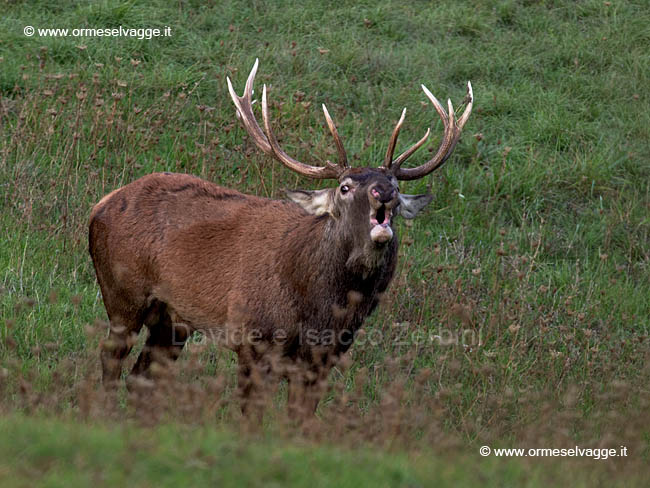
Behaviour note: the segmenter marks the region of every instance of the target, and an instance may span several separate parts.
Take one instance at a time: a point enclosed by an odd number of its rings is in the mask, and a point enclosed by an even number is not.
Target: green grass
[[[99,425],[78,425],[45,419],[12,416],[0,420],[3,436],[0,442],[0,486],[110,486],[127,483],[131,486],[238,486],[381,487],[468,486],[545,486],[562,481],[575,486],[592,486],[602,472],[601,465],[590,473],[574,474],[560,462],[549,471],[543,460],[531,466],[520,460],[475,459],[467,455],[454,459],[429,452],[422,452],[409,456],[392,452],[381,453],[364,446],[352,450],[298,441],[292,445],[269,438],[255,439],[238,437],[229,432],[164,425],[148,430],[126,425],[115,428]],[[619,482],[609,486],[625,486]]]
[[[646,423],[650,314],[650,145],[649,86],[650,82],[650,12],[646,1],[442,1],[433,3],[379,1],[369,2],[301,2],[296,6],[278,2],[13,2],[4,4],[0,28],[0,374],[0,412],[53,410],[69,416],[83,410],[83,389],[97,386],[97,345],[105,330],[87,326],[105,315],[86,245],[87,218],[94,203],[111,190],[153,171],[170,170],[190,173],[249,193],[282,198],[282,188],[320,186],[290,173],[255,150],[235,118],[224,80],[229,75],[240,93],[254,58],[260,58],[257,92],[267,83],[276,130],[286,150],[300,160],[317,163],[336,154],[318,106],[327,103],[354,165],[379,165],[402,107],[409,108],[397,151],[432,127],[434,140],[411,159],[422,162],[440,138],[440,122],[418,87],[423,82],[442,100],[448,96],[459,107],[467,79],[473,82],[476,105],[452,159],[430,179],[402,184],[402,191],[416,194],[432,183],[434,202],[411,226],[400,222],[400,267],[385,302],[365,326],[367,337],[353,347],[351,368],[332,374],[333,389],[318,415],[335,418],[344,393],[356,395],[345,413],[369,428],[359,436],[367,442],[391,433],[371,425],[389,425],[384,402],[395,396],[403,414],[396,449],[406,451],[441,437],[472,449],[483,441],[525,446],[555,447],[554,441],[631,446],[629,476],[647,461],[650,434]],[[172,36],[152,39],[25,37],[24,27],[172,27]],[[199,353],[198,377],[184,375],[190,385],[225,375],[224,404],[218,408],[217,428],[232,429],[234,365],[231,355],[209,348]],[[98,426],[96,443],[112,442]],[[475,457],[449,469],[454,477]],[[130,413],[128,401],[122,397],[117,411]],[[192,363],[189,353],[180,364]]]

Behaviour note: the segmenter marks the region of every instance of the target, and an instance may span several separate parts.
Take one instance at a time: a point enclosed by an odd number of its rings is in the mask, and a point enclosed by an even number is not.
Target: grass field
[[[0,484],[10,486],[112,484],[127,479],[141,486],[184,480],[229,485],[246,479],[254,486],[314,485],[441,486],[569,483],[580,486],[640,484],[649,462],[650,196],[650,4],[646,1],[561,1],[315,2],[307,0],[294,5],[270,1],[4,2],[0,28],[0,426]],[[237,363],[231,354],[195,339],[157,392],[108,395],[100,387],[99,348],[106,331],[106,315],[87,250],[87,221],[91,207],[107,192],[153,171],[187,172],[251,194],[282,198],[284,188],[317,188],[319,184],[296,176],[257,151],[235,118],[224,77],[230,76],[240,93],[253,60],[260,58],[258,84],[267,83],[276,130],[290,155],[315,164],[336,154],[318,107],[326,102],[355,165],[379,165],[402,107],[409,109],[398,152],[432,127],[434,139],[411,160],[421,161],[437,147],[442,127],[418,86],[423,82],[441,101],[448,97],[459,107],[470,79],[477,102],[452,159],[429,178],[400,186],[405,193],[422,192],[431,184],[435,200],[412,225],[400,221],[400,265],[386,300],[364,326],[365,336],[352,348],[348,367],[334,370],[315,425],[298,430],[283,418],[283,397],[274,396],[261,432],[243,422],[234,395]],[[628,456],[599,460],[584,458],[482,458],[477,451],[481,445],[528,448],[628,448]],[[171,28],[171,35],[153,39],[25,36],[23,28]]]

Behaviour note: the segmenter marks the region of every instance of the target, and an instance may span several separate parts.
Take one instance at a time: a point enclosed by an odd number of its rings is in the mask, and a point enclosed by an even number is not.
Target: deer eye
[[[343,194],[347,193],[349,190],[350,189],[348,185],[342,185],[340,188],[340,192]]]

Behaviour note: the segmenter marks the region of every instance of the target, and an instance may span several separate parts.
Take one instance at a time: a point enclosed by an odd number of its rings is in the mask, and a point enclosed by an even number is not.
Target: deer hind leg
[[[154,361],[164,365],[177,359],[180,355],[185,343],[189,337],[191,332],[188,326],[184,324],[174,324],[164,302],[155,301],[148,309],[144,322],[149,330],[149,335],[143,348],[132,370],[130,375],[150,377],[150,367]]]
[[[138,292],[138,283],[130,276],[116,276],[124,267],[112,262],[106,252],[106,236],[99,231],[97,224],[91,224],[90,250],[95,268],[103,299],[110,323],[110,329],[108,337],[103,343],[100,355],[102,366],[102,381],[105,387],[110,388],[115,387],[121,375],[123,360],[130,352],[137,336],[142,328],[145,308],[145,296]],[[123,288],[124,283],[132,284],[131,288]]]
[[[130,353],[134,340],[142,326],[141,315],[135,312],[122,315],[110,314],[110,329],[108,337],[103,343],[101,352],[102,374],[102,382],[106,387],[111,388],[115,386],[121,375],[123,360]]]

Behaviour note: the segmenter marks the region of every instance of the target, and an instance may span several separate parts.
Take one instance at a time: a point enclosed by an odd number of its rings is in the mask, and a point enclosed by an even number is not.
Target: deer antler
[[[399,132],[405,116],[405,108],[395,128],[391,137],[383,166],[391,171],[398,180],[412,180],[424,177],[442,165],[451,155],[460,137],[463,127],[470,116],[473,104],[473,92],[470,81],[467,86],[467,105],[460,119],[456,123],[454,110],[451,100],[448,100],[449,115],[435,97],[425,86],[421,85],[424,92],[431,102],[442,120],[444,127],[444,136],[438,151],[432,159],[420,166],[413,168],[401,168],[402,163],[416,151],[426,140],[430,132],[428,129],[424,137],[396,159],[391,162]]]
[[[383,167],[390,169],[395,164],[399,165],[414,153],[418,148],[422,146],[427,139],[430,133],[430,129],[428,129],[422,139],[421,139],[398,157],[397,159],[393,161],[393,155],[400,130],[406,115],[406,108],[404,108],[402,112],[401,116],[396,125],[391,136],[383,165]]]
[[[266,92],[266,85],[263,86],[262,105],[263,120],[266,133],[261,129],[255,118],[252,107],[252,96],[253,84],[259,63],[257,59],[247,79],[243,96],[239,97],[233,89],[231,81],[227,78],[228,89],[244,127],[255,143],[263,152],[273,157],[292,170],[298,173],[312,178],[327,179],[331,178],[336,179],[349,167],[345,150],[334,124],[324,104],[323,109],[327,124],[337,147],[339,163],[334,164],[327,160],[325,166],[314,166],[303,163],[294,159],[282,150],[271,128]]]

